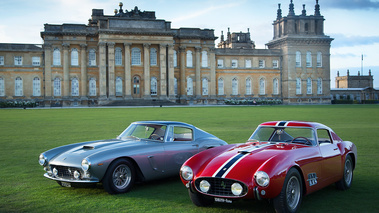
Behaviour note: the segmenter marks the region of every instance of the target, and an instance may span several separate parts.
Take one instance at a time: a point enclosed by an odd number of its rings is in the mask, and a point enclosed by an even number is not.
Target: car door
[[[198,153],[199,145],[195,139],[195,134],[193,129],[188,127],[182,126],[170,126],[166,136],[166,141],[164,147],[166,155],[166,163],[165,167],[166,172],[175,173],[179,172],[181,165],[188,159],[192,156]]]
[[[326,129],[318,129],[317,131],[319,147],[320,147],[320,151],[323,159],[322,162],[322,177],[321,175],[322,180],[320,181],[324,181],[326,185],[327,185],[336,181],[339,179],[341,172],[341,153],[335,141],[334,143],[330,136],[330,132]]]

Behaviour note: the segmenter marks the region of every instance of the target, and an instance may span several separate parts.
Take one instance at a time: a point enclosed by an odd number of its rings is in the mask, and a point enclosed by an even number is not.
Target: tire
[[[135,169],[133,165],[129,160],[123,159],[118,159],[111,164],[107,170],[103,179],[103,186],[106,191],[110,194],[116,194],[125,193],[129,191],[134,184],[135,180]]]
[[[299,210],[303,195],[303,184],[301,176],[297,169],[293,168],[291,168],[287,174],[284,183],[283,187],[279,195],[275,198],[273,200],[274,207],[276,212],[280,212],[289,213],[297,212]]]
[[[194,205],[201,207],[204,207],[212,205],[214,202],[214,201],[213,197],[210,197],[199,193],[195,191],[196,192],[192,192],[191,189],[188,190],[190,198]]]
[[[350,155],[347,155],[345,161],[344,166],[344,170],[342,179],[340,181],[336,182],[337,189],[342,190],[346,190],[350,188],[352,184],[353,178],[353,162]]]

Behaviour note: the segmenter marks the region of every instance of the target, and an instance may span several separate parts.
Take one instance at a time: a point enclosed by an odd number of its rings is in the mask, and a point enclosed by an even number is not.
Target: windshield
[[[285,142],[300,143],[310,145],[314,145],[316,140],[315,141],[315,136],[314,132],[312,128],[304,128],[284,127],[259,127],[252,135],[249,139],[249,141],[257,141],[280,142]]]
[[[120,134],[117,138],[118,139],[122,139],[122,140],[130,138],[139,139],[146,139],[163,141],[165,135],[166,127],[165,125],[153,124],[131,124],[128,128],[124,130],[124,132]]]

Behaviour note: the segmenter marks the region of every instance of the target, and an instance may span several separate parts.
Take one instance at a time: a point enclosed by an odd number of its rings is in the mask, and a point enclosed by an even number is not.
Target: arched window
[[[123,92],[123,84],[122,79],[121,77],[117,77],[115,82],[116,96],[122,96]]]
[[[300,78],[296,78],[296,94],[301,94],[302,93],[301,90],[301,79]]]
[[[61,55],[60,50],[59,48],[55,48],[53,52],[53,65],[57,66],[61,65]]]
[[[188,67],[193,67],[193,66],[192,51],[188,50],[187,53],[187,64],[186,62],[187,66]]]
[[[33,96],[41,96],[41,86],[40,79],[37,77],[36,76],[33,80]]]
[[[59,79],[58,77],[54,79],[54,85],[53,83],[54,93],[53,92],[54,96],[61,96],[61,82],[60,77]]]
[[[132,65],[141,65],[141,50],[138,48],[132,48],[131,61],[132,59]]]
[[[208,56],[207,51],[202,51],[202,67],[208,67]]]
[[[202,95],[208,95],[208,79],[207,78],[203,78],[202,81]]]
[[[224,80],[221,78],[219,78],[218,81],[218,95],[224,95]]]
[[[151,94],[152,96],[156,96],[157,94],[157,79],[156,77],[152,77],[151,80]]]
[[[252,82],[251,78],[247,78],[246,81],[246,95],[251,95],[252,93]]]
[[[306,54],[306,66],[308,67],[312,67],[312,55],[310,51],[309,50]]]
[[[322,94],[323,90],[322,92],[322,78],[318,78],[317,83],[317,94]]]
[[[115,50],[115,65],[117,66],[121,66],[122,64],[122,51],[120,47],[116,47]]]
[[[157,50],[155,48],[151,48],[150,51],[150,65],[157,65]]]
[[[296,67],[301,67],[301,52],[300,51],[296,51]]]
[[[75,48],[74,47],[71,51],[71,66],[78,66],[79,64],[78,54],[78,50]]]
[[[96,88],[96,80],[93,78],[92,77],[89,81],[89,96],[96,96],[97,91]]]
[[[15,80],[15,96],[23,96],[23,79],[22,81],[21,77],[17,77]]]
[[[173,61],[174,65],[173,63],[174,67],[177,67],[177,52],[175,49],[173,52]]]
[[[274,95],[278,95],[279,93],[279,82],[277,78],[273,79],[273,93]]]
[[[193,82],[192,78],[188,77],[187,80],[187,94],[188,96],[192,96],[193,94]]]
[[[5,82],[3,78],[1,76],[0,78],[0,96],[5,96]]]
[[[266,94],[265,87],[265,79],[264,78],[260,78],[259,85],[259,94],[261,95],[265,95]]]
[[[238,95],[238,79],[237,78],[233,78],[232,81],[232,95]]]
[[[322,53],[321,52],[317,52],[317,67],[322,67]]]
[[[174,95],[177,95],[178,93],[178,83],[177,78],[174,78]]]
[[[312,94],[312,80],[313,79],[309,78],[307,80],[307,94]]]
[[[89,66],[96,66],[96,54],[95,49],[90,49],[89,52]]]
[[[73,78],[71,82],[71,96],[79,96],[79,82],[77,78]]]

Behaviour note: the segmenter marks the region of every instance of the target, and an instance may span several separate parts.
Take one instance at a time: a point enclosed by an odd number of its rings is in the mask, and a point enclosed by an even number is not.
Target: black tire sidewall
[[[106,191],[110,194],[116,194],[125,193],[129,191],[134,184],[135,178],[135,170],[133,165],[129,160],[125,159],[118,159],[111,163],[112,164],[108,167],[107,171],[104,176],[103,181],[103,186]],[[120,189],[118,188],[114,185],[112,176],[115,169],[121,165],[125,165],[129,167],[131,172],[131,179],[129,184],[124,189]]]

